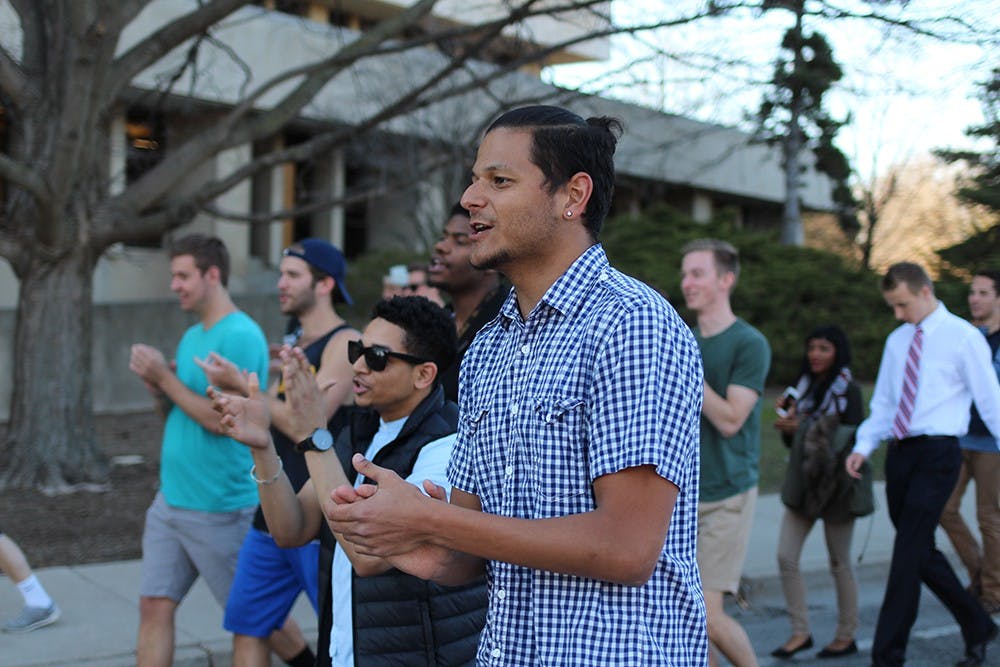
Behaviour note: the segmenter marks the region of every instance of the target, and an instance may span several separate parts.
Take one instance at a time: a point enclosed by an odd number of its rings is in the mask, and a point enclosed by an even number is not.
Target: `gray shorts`
[[[200,574],[216,599],[224,609],[234,576],[241,546],[253,517],[255,507],[230,512],[214,513],[170,507],[158,491],[147,512],[142,542],[142,557],[140,595],[144,597],[165,597],[180,603]]]

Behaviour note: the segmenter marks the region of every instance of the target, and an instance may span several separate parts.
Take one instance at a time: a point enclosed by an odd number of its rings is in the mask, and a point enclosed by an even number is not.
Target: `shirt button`
[[[504,589],[499,589],[497,592],[497,598],[500,600],[504,600],[506,596],[506,593]]]
[[[502,653],[500,649],[498,648],[494,648],[491,652],[491,656],[494,658],[500,658]]]
[[[609,275],[607,271],[602,271],[599,276],[600,281],[604,281],[608,280],[609,276]]]
[[[504,471],[507,476],[509,476],[513,475],[514,471],[514,467],[510,465],[506,466],[505,471]]]
[[[511,413],[516,415],[518,412],[518,408],[519,410],[518,404],[514,403],[515,404],[512,404],[510,409]]]
[[[528,344],[524,344],[523,346],[522,344],[521,350],[522,354],[526,355],[528,354],[530,350],[530,346]]]

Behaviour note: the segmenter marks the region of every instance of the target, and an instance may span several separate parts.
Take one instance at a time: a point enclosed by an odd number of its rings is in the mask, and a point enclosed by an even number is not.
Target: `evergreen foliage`
[[[824,107],[824,95],[842,78],[843,73],[826,38],[819,32],[806,30],[803,24],[804,0],[768,0],[762,5],[762,10],[783,9],[795,13],[796,23],[785,32],[781,45],[781,54],[777,60],[769,87],[756,114],[758,138],[780,146],[787,169],[801,170],[803,161],[800,155],[807,150],[813,150],[816,170],[829,176],[833,184],[832,198],[837,207],[839,222],[846,233],[853,234],[860,228],[856,212],[858,204],[848,183],[852,168],[845,155],[834,143],[837,132],[849,121],[833,119]],[[799,198],[799,192],[788,191],[785,199]],[[787,183],[789,190],[796,188],[796,181]],[[801,227],[801,218],[794,222]]]
[[[948,161],[966,161],[975,173],[970,184],[959,190],[959,196],[970,203],[984,206],[993,211],[1000,212],[1000,67],[992,69],[991,78],[981,84],[983,88],[980,95],[985,120],[984,124],[969,128],[965,133],[972,138],[990,140],[993,145],[983,152],[942,150],[935,153]]]
[[[722,221],[700,224],[674,209],[663,207],[650,210],[639,216],[617,216],[606,223],[601,239],[613,264],[619,269],[648,283],[666,296],[690,324],[694,324],[693,314],[687,311],[680,289],[680,249],[688,241],[702,237],[722,238],[732,243],[741,251],[741,274],[733,295],[733,307],[736,314],[761,330],[769,340],[774,355],[768,384],[788,384],[798,377],[806,334],[818,326],[829,323],[840,325],[850,336],[854,353],[853,371],[861,380],[874,380],[885,338],[896,324],[879,291],[879,276],[872,272],[849,266],[841,256],[815,249],[781,245],[775,232],[746,231]]]
[[[935,151],[937,155],[948,162],[965,161],[975,173],[967,185],[959,189],[959,196],[969,203],[981,206],[995,213],[1000,213],[1000,66],[992,70],[990,79],[982,83],[981,99],[985,121],[982,125],[971,127],[965,132],[970,137],[992,141],[992,146],[983,152],[946,150]],[[1000,226],[994,225],[962,242],[937,252],[941,257],[952,266],[974,271],[983,268],[995,268],[1000,261]]]

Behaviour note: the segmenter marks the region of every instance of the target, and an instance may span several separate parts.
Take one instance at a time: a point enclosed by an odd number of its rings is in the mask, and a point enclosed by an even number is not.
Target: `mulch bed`
[[[9,491],[0,493],[0,528],[20,545],[33,568],[135,559],[141,556],[141,539],[145,512],[158,487],[160,438],[162,434],[162,420],[155,412],[99,416],[97,420],[98,441],[113,465],[108,491],[82,491],[50,497],[39,492]],[[0,425],[1,438],[6,425]]]

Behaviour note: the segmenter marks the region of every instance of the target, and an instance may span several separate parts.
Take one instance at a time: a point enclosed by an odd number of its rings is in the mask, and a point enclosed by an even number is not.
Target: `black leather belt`
[[[917,435],[915,436],[911,436],[901,439],[894,439],[890,441],[894,444],[905,446],[926,442],[953,441],[957,442],[958,438],[956,436],[944,435]]]

